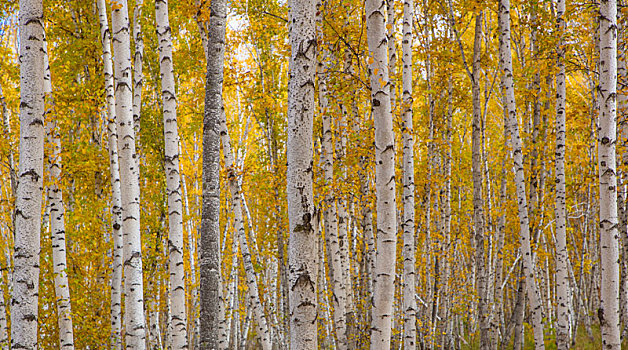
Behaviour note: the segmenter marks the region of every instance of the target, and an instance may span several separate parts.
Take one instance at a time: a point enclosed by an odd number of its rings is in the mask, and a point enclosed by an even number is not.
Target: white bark
[[[556,330],[557,350],[563,350],[570,349],[570,304],[569,295],[570,291],[568,269],[568,256],[566,232],[566,185],[565,181],[566,117],[565,112],[566,96],[564,51],[565,9],[565,0],[558,0],[557,7],[557,23],[560,39],[557,45],[557,64],[559,71],[556,76],[556,159],[555,163],[556,171],[556,206],[555,210],[556,220],[556,276],[555,274],[557,293],[557,325]]]
[[[366,0],[365,11],[367,18],[367,33],[369,52],[369,65],[371,88],[372,110],[375,129],[376,194],[377,208],[377,243],[374,276],[374,286],[370,349],[375,350],[385,350],[390,348],[391,333],[391,323],[393,316],[393,307],[396,252],[396,232],[397,228],[396,215],[395,182],[395,159],[394,142],[388,69],[387,41],[384,12],[386,5],[385,0]]]
[[[140,233],[140,193],[135,145],[135,133],[133,125],[130,38],[129,31],[128,6],[126,0],[120,0],[112,3],[112,19],[113,45],[115,73],[115,108],[117,125],[119,129],[118,149],[121,186],[121,199],[123,212],[124,252],[125,311],[126,343],[127,349],[144,349],[146,336],[143,291],[141,240]]]
[[[37,349],[38,345],[37,328],[38,316],[39,266],[42,195],[43,185],[44,123],[44,53],[43,8],[41,0],[19,0],[20,78],[20,133],[18,182],[15,205],[15,223],[13,289],[11,305],[11,349]]]
[[[616,133],[617,45],[617,29],[616,25],[617,7],[616,0],[602,0],[600,4],[600,54],[599,97],[600,107],[598,141],[599,181],[600,216],[600,257],[601,275],[600,306],[598,310],[598,315],[601,327],[602,339],[604,349],[620,349],[619,286],[619,240],[618,233],[616,159],[615,147],[617,138]]]
[[[535,270],[531,248],[527,201],[522,146],[517,117],[513,78],[512,57],[510,42],[510,0],[500,0],[499,10],[500,42],[499,48],[500,54],[500,61],[503,72],[502,77],[506,103],[505,107],[508,111],[508,128],[511,135],[515,177],[520,229],[520,242],[523,259],[523,271],[530,307],[531,322],[534,332],[535,346],[537,350],[544,349],[544,343],[541,299],[538,293],[537,285],[534,275]]]
[[[318,68],[319,106],[322,117],[322,147],[321,160],[326,184],[325,207],[323,211],[324,229],[329,249],[329,257],[328,255],[330,281],[332,292],[330,300],[333,308],[333,323],[335,327],[336,343],[337,348],[342,350],[347,348],[346,317],[346,286],[343,279],[343,270],[340,249],[338,220],[334,184],[334,149],[332,139],[332,114],[329,106],[327,84],[329,73],[329,51],[325,48],[321,48],[318,60]],[[323,41],[322,32],[322,23],[318,23],[317,29],[319,36],[319,42]]]
[[[7,323],[7,311],[4,296],[4,289],[0,289],[0,349],[5,350],[9,350],[9,341]],[[3,280],[4,282],[4,277]]]
[[[313,199],[313,181],[312,177],[313,155],[312,137],[314,105],[314,80],[316,65],[316,47],[315,22],[316,0],[296,0],[291,2],[289,14],[291,55],[289,67],[288,100],[287,178],[287,194],[289,225],[288,260],[288,275],[290,322],[290,347],[294,350],[317,348],[317,293],[318,253],[316,232],[313,228],[316,214]]]
[[[139,148],[139,138],[141,127],[140,128],[142,97],[143,75],[143,59],[144,47],[141,23],[143,0],[136,0],[133,12],[133,36],[135,47],[133,58],[133,125],[137,140],[136,141],[136,148]],[[139,156],[136,158],[139,175],[139,166],[140,162]]]
[[[177,104],[172,53],[172,42],[168,11],[168,0],[157,0],[155,4],[156,18],[156,29],[159,45],[159,55],[163,111],[165,155],[166,188],[168,200],[168,215],[169,229],[168,250],[169,256],[171,311],[172,323],[170,327],[173,349],[184,349],[188,348],[187,331],[185,275],[183,259],[183,213],[181,193],[181,178],[179,166],[178,130],[177,117]]]
[[[404,316],[403,337],[404,349],[416,349],[416,290],[415,255],[416,251],[415,242],[415,213],[414,152],[413,104],[412,69],[412,42],[414,6],[413,0],[403,0],[403,29],[402,52],[402,106],[404,127],[403,131],[403,309]]]
[[[48,120],[46,127],[48,142],[52,149],[52,154],[48,158],[48,168],[51,184],[47,191],[50,214],[50,227],[52,239],[52,255],[55,293],[57,305],[60,350],[74,350],[74,342],[70,294],[67,271],[65,228],[65,209],[61,187],[61,169],[62,165],[60,136],[54,114],[54,103],[52,93],[52,86],[46,41],[43,48],[45,52],[44,61],[45,72],[44,79],[44,89],[46,104],[46,116]]]
[[[475,31],[472,70],[469,76],[472,84],[473,113],[472,122],[472,156],[473,200],[474,214],[473,218],[475,242],[475,257],[476,287],[478,302],[478,321],[480,329],[480,349],[490,349],[491,346],[487,288],[488,278],[486,269],[484,239],[485,220],[482,182],[483,184],[482,153],[482,117],[480,88],[481,52],[482,30],[482,22],[483,12],[478,12],[475,17]]]
[[[345,299],[344,313],[346,338],[351,337],[350,331],[353,327],[354,323],[353,318],[354,307],[353,296],[353,289],[348,231],[350,218],[347,209],[347,201],[340,189],[333,189],[337,203],[338,227],[337,237],[338,239],[341,274],[340,276]],[[346,167],[343,160],[345,158],[346,142],[347,144],[346,135],[347,130],[346,119],[347,110],[344,105],[341,105],[341,112],[336,120],[335,127],[335,138],[336,162],[337,166],[340,170],[337,182],[341,184],[346,182],[347,178]],[[344,64],[346,70],[348,65],[346,58]],[[350,62],[350,56],[348,57]]]
[[[112,189],[111,214],[112,218],[113,253],[111,285],[111,350],[122,350],[122,336],[121,332],[122,324],[121,304],[122,286],[123,252],[122,215],[121,202],[120,179],[118,157],[118,143],[115,108],[114,85],[110,38],[111,34],[109,30],[105,0],[97,0],[99,16],[103,58],[107,112],[107,123],[110,170],[110,177]]]

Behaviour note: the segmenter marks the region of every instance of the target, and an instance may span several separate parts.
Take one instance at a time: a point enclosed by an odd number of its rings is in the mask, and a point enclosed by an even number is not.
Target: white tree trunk
[[[5,288],[11,291],[10,287],[7,288],[10,283],[9,267],[11,262],[10,259],[9,247],[5,245],[0,252],[4,257],[4,267],[2,267],[3,272],[0,275],[0,280],[5,284],[0,289],[0,349],[5,350],[9,350],[9,331],[7,321],[7,304],[5,301]],[[7,107],[2,89],[2,85],[0,83],[0,116],[2,117],[3,127],[2,131],[6,135],[10,135],[10,128],[9,111]],[[14,176],[13,152],[9,151],[8,159],[9,165],[8,173],[10,180],[10,184],[9,199],[15,195]],[[4,239],[8,239],[9,226],[13,223],[6,223],[6,229],[0,229],[0,238]],[[12,149],[11,141],[9,143],[9,149]],[[0,176],[4,175],[0,170]]]
[[[5,350],[9,350],[9,341],[7,323],[7,311],[5,302],[4,297],[4,289],[0,289],[0,349]],[[4,277],[3,280],[4,282]]]
[[[133,26],[132,31],[135,47],[133,58],[133,125],[136,137],[136,148],[139,149],[139,140],[140,130],[142,97],[143,75],[143,58],[144,48],[142,28],[141,23],[143,0],[136,0],[133,12]],[[140,160],[139,155],[136,158],[138,170],[139,175],[139,168]]]
[[[395,155],[388,68],[387,41],[384,10],[386,5],[384,0],[366,0],[365,11],[367,18],[367,33],[369,52],[369,68],[371,87],[372,111],[375,128],[376,195],[377,207],[377,241],[374,278],[373,304],[370,349],[375,350],[383,350],[390,349],[391,332],[393,309],[396,250],[396,233],[397,229],[396,214],[395,183]]]
[[[329,249],[328,259],[329,263],[332,294],[331,295],[331,303],[333,307],[333,323],[335,327],[336,345],[339,350],[347,349],[346,316],[346,286],[343,279],[343,273],[339,239],[338,235],[339,231],[334,184],[334,149],[332,139],[332,116],[327,95],[327,82],[329,74],[329,52],[327,48],[319,48],[318,69],[319,106],[322,117],[322,147],[321,160],[326,184],[325,206],[323,211],[324,229]],[[317,26],[318,37],[319,42],[323,43],[322,19]]]
[[[616,140],[616,95],[617,73],[617,29],[616,25],[617,7],[616,0],[602,0],[600,4],[600,59],[599,92],[600,108],[598,142],[600,218],[600,254],[601,276],[600,307],[598,311],[604,349],[620,349],[619,286],[619,248],[617,202],[616,156],[615,150]]]
[[[314,81],[316,66],[316,45],[315,22],[316,0],[296,0],[291,3],[289,14],[291,55],[289,67],[288,100],[287,180],[287,194],[289,225],[288,260],[288,275],[290,322],[290,347],[294,350],[317,349],[317,295],[318,253],[316,232],[313,227],[316,214],[313,199],[313,147],[312,142],[314,103]]]
[[[187,333],[186,300],[185,275],[183,259],[183,233],[181,183],[179,160],[177,104],[172,53],[172,42],[168,11],[168,0],[157,0],[155,4],[156,18],[156,29],[159,45],[159,55],[163,110],[165,155],[166,188],[168,199],[168,217],[169,227],[168,250],[169,256],[171,311],[172,323],[170,328],[173,349],[178,350],[188,348]]]
[[[520,229],[520,242],[523,259],[523,271],[530,307],[531,322],[534,332],[535,346],[537,350],[544,349],[542,306],[534,275],[535,271],[531,248],[526,189],[521,137],[520,136],[516,109],[510,40],[510,0],[500,0],[499,11],[500,39],[499,48],[501,65],[503,72],[502,76],[505,95],[506,106],[508,113],[508,126],[512,141],[512,151],[514,163],[515,182],[517,195]]]
[[[337,201],[338,229],[337,235],[339,247],[340,263],[341,270],[339,278],[341,279],[342,287],[345,291],[344,293],[345,301],[344,313],[345,325],[345,336],[347,339],[351,336],[349,332],[354,323],[353,320],[354,304],[353,299],[353,289],[351,267],[350,246],[348,234],[350,217],[347,208],[347,201],[341,190],[334,189],[334,196]],[[343,161],[345,157],[347,124],[346,126],[346,108],[341,105],[341,112],[336,120],[335,127],[335,136],[336,164],[340,171],[337,181],[339,183],[345,183],[347,178],[346,167]]]
[[[404,316],[403,337],[404,349],[416,349],[416,288],[415,255],[416,251],[415,242],[415,207],[414,158],[413,117],[412,54],[414,5],[413,0],[403,0],[403,29],[402,52],[402,106],[404,127],[403,138],[403,309]]]
[[[556,196],[555,200],[556,210],[556,270],[555,274],[557,293],[557,333],[556,337],[558,350],[567,350],[570,346],[570,303],[569,296],[570,290],[568,268],[568,257],[566,230],[566,189],[565,176],[566,122],[565,108],[566,98],[564,51],[565,9],[565,0],[558,0],[557,9],[557,23],[560,39],[557,45],[557,64],[559,71],[556,76],[556,158],[555,162],[556,172]]]
[[[15,224],[13,287],[11,306],[11,349],[38,349],[38,339],[37,334],[38,314],[39,267],[42,194],[43,184],[44,128],[44,51],[43,8],[41,0],[19,0],[20,78],[20,133],[19,156],[18,183],[15,204]]]
[[[241,189],[239,183],[237,173],[239,173],[234,162],[234,157],[231,146],[231,142],[228,131],[225,114],[223,112],[221,120],[221,136],[222,144],[230,191],[233,203],[234,219],[234,228],[237,233],[240,246],[247,280],[248,292],[257,328],[258,335],[261,339],[262,350],[271,350],[271,334],[261,301],[259,293],[258,280],[253,264],[244,226]]]
[[[472,121],[472,166],[473,188],[473,200],[474,214],[473,218],[475,242],[475,255],[476,287],[478,302],[478,321],[480,329],[480,349],[490,349],[491,346],[487,288],[488,282],[485,259],[484,236],[485,223],[484,204],[482,192],[483,177],[482,160],[482,115],[480,89],[482,22],[483,12],[478,12],[475,17],[475,31],[472,70],[470,77],[472,85],[473,114]]]
[[[121,0],[112,6],[112,23],[115,76],[116,124],[120,127],[118,143],[119,158],[121,198],[123,213],[124,253],[125,311],[126,343],[127,349],[145,349],[145,342],[146,336],[143,291],[142,262],[140,227],[140,193],[135,146],[135,132],[133,126],[131,66],[130,40],[129,29],[128,8],[126,0]]]
[[[60,350],[74,350],[74,343],[70,293],[67,272],[65,225],[64,215],[65,211],[61,187],[61,169],[62,165],[60,136],[54,114],[54,103],[52,93],[52,86],[48,56],[47,45],[44,41],[44,49],[45,53],[44,60],[45,73],[44,80],[44,88],[46,104],[47,134],[47,139],[52,149],[52,154],[48,158],[48,168],[51,184],[47,192],[50,211],[50,225],[52,240],[52,253],[55,293],[57,305]]]
[[[111,287],[111,350],[122,350],[122,336],[121,331],[122,325],[121,302],[122,289],[123,237],[121,225],[122,219],[120,180],[118,157],[118,143],[115,108],[114,86],[110,38],[111,34],[109,30],[105,0],[96,0],[98,6],[103,57],[105,85],[105,91],[107,110],[107,127],[109,143],[110,177],[112,189],[112,201],[111,205],[113,248]]]

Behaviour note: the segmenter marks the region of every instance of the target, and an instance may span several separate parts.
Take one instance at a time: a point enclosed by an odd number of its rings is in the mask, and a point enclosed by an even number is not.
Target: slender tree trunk
[[[8,145],[9,149],[8,160],[10,183],[11,197],[13,201],[17,190],[17,178],[15,171],[14,148],[13,142],[9,138]],[[2,111],[2,118],[4,129],[3,131],[8,135],[10,135],[11,131],[9,116],[9,111],[7,107],[4,95],[2,89],[2,84],[0,84],[0,107]]]
[[[543,322],[542,307],[536,281],[534,275],[535,271],[531,248],[525,178],[521,138],[519,132],[514,89],[512,62],[512,55],[510,45],[510,0],[500,0],[499,11],[500,37],[500,61],[503,72],[502,76],[505,95],[506,107],[508,111],[508,126],[512,141],[512,150],[514,163],[515,181],[517,195],[520,229],[520,241],[523,260],[523,273],[525,277],[527,293],[530,304],[531,323],[534,331],[535,346],[537,350],[544,349]]]
[[[201,249],[199,262],[200,270],[200,329],[199,350],[212,350],[226,348],[227,344],[219,329],[221,321],[224,317],[224,308],[221,296],[221,264],[219,214],[220,206],[220,149],[220,125],[221,115],[224,111],[222,94],[223,86],[223,67],[225,47],[225,35],[227,15],[227,2],[223,0],[215,0],[211,2],[208,36],[205,110],[203,132],[203,203],[201,225]]]
[[[9,342],[7,322],[7,310],[5,301],[4,296],[4,288],[0,290],[0,349],[5,350],[9,350]],[[5,281],[4,276],[2,276],[2,280]]]
[[[565,110],[566,96],[564,50],[564,39],[565,21],[564,17],[565,11],[565,0],[558,0],[557,9],[557,25],[560,32],[560,38],[557,48],[557,63],[559,71],[556,76],[556,159],[555,163],[556,169],[556,268],[557,306],[557,350],[569,349],[570,341],[569,321],[571,317],[569,296],[570,290],[568,270],[568,255],[566,235],[566,188],[565,179],[566,121]]]
[[[142,98],[143,76],[143,58],[144,48],[142,28],[141,23],[143,0],[136,0],[133,12],[133,33],[132,33],[135,45],[135,49],[133,57],[133,124],[135,133],[137,138],[136,143],[136,148],[139,149],[139,138],[141,127],[140,128]],[[139,169],[140,157],[136,157],[138,169]]]
[[[67,271],[65,228],[65,209],[61,187],[61,171],[62,165],[60,136],[54,113],[54,102],[52,94],[52,86],[46,41],[43,48],[45,52],[44,61],[45,72],[44,79],[44,89],[46,104],[47,138],[53,152],[48,158],[48,168],[51,184],[48,190],[48,202],[50,213],[50,225],[52,240],[52,253],[55,291],[57,306],[60,350],[74,350],[74,342],[70,294]]]
[[[159,305],[160,293],[160,281],[157,279],[157,286],[153,287],[155,281],[151,279],[148,284],[148,291],[152,291],[153,295],[149,302],[149,310],[147,310],[148,316],[148,326],[149,330],[147,340],[147,348],[151,350],[161,350],[169,347],[163,346],[161,338],[160,319]],[[166,328],[168,334],[171,327],[171,323],[168,322]],[[159,266],[155,266],[155,270],[159,269]]]
[[[15,223],[13,289],[11,305],[11,349],[38,349],[37,327],[38,323],[39,261],[40,251],[41,210],[43,182],[44,130],[44,49],[43,8],[41,0],[20,0],[19,4],[20,76],[20,135],[18,181],[15,206]]]
[[[385,0],[387,9],[386,13],[387,15],[387,33],[388,55],[389,59],[388,62],[390,81],[390,90],[391,110],[394,116],[396,109],[396,85],[394,77],[396,70],[397,56],[395,38],[395,0]]]
[[[473,109],[472,132],[472,156],[474,223],[475,249],[476,286],[478,302],[478,321],[480,329],[480,349],[489,349],[491,345],[490,334],[490,320],[488,307],[487,282],[486,263],[485,265],[484,231],[485,227],[484,204],[482,192],[483,175],[482,148],[482,116],[480,88],[481,52],[482,30],[482,22],[483,12],[478,12],[475,17],[475,29],[473,59],[471,78],[472,82],[472,95]]]
[[[390,349],[391,331],[391,323],[393,316],[393,307],[396,252],[396,230],[395,165],[395,157],[388,64],[386,26],[386,21],[383,11],[385,7],[385,0],[366,0],[365,11],[367,18],[367,33],[369,52],[369,71],[371,87],[372,110],[375,128],[376,195],[377,199],[377,246],[375,263],[372,319],[370,348],[382,350]]]
[[[183,259],[183,223],[182,219],[183,210],[182,206],[179,158],[177,111],[177,103],[172,52],[172,43],[168,9],[168,0],[157,0],[155,4],[156,18],[156,31],[158,36],[159,46],[160,73],[161,79],[164,126],[166,188],[168,200],[168,217],[169,227],[168,246],[170,278],[170,299],[172,323],[170,327],[173,349],[188,349],[187,331],[185,274]]]
[[[319,105],[322,116],[322,149],[321,159],[326,185],[325,207],[323,211],[324,226],[329,248],[328,260],[330,264],[330,275],[332,294],[333,317],[336,339],[336,347],[341,350],[347,349],[347,339],[345,314],[346,310],[346,286],[343,279],[343,274],[340,247],[338,222],[334,184],[334,151],[331,126],[332,122],[332,114],[330,110],[327,95],[327,78],[329,74],[329,68],[326,60],[329,53],[326,48],[322,48],[319,57],[319,77],[318,81],[319,91]],[[318,42],[322,42],[322,24],[317,27],[320,37]]]
[[[416,349],[416,312],[415,257],[416,249],[414,241],[415,237],[415,210],[414,155],[413,98],[412,59],[413,25],[414,5],[413,0],[404,0],[403,7],[402,71],[402,83],[403,87],[402,104],[404,128],[403,139],[403,309],[404,316],[403,335],[403,349]]]
[[[110,38],[111,34],[109,30],[105,0],[97,0],[99,14],[104,70],[106,103],[107,107],[107,126],[109,145],[110,175],[112,191],[111,213],[112,219],[113,254],[112,264],[111,291],[111,350],[122,350],[122,336],[121,332],[122,324],[121,304],[122,286],[123,252],[122,212],[121,203],[120,176],[118,158],[118,143],[115,108],[114,86]]]
[[[345,338],[349,339],[349,332],[353,323],[353,288],[351,268],[349,229],[349,214],[347,210],[347,201],[340,189],[334,188],[334,196],[337,201],[338,227],[338,238],[340,265],[339,277],[344,290],[345,304],[343,310],[345,322]],[[340,173],[336,182],[340,184],[346,182],[346,167],[343,160],[345,157],[347,124],[346,123],[346,110],[341,104],[341,112],[335,123],[335,135],[336,163]]]
[[[600,109],[598,143],[600,216],[600,254],[601,276],[600,307],[598,311],[598,317],[600,322],[604,349],[620,349],[619,288],[619,248],[617,204],[616,156],[615,152],[616,136],[616,124],[617,38],[616,17],[617,13],[616,0],[602,0],[600,4],[600,59],[599,92]]]
[[[289,226],[288,254],[290,325],[290,349],[317,349],[317,291],[318,255],[316,232],[313,226],[317,215],[313,200],[312,168],[313,164],[313,152],[312,137],[314,105],[314,80],[316,65],[316,45],[315,22],[316,0],[294,0],[291,4],[289,15],[290,21],[290,33],[291,57],[289,66],[288,101],[287,179],[287,191]]]
[[[120,128],[118,142],[122,208],[123,209],[124,255],[125,307],[126,343],[127,349],[144,349],[146,336],[144,308],[141,243],[140,230],[140,193],[135,147],[135,133],[133,127],[131,77],[130,79],[131,65],[129,24],[127,0],[121,0],[116,6],[112,6],[113,51],[114,53],[116,114],[117,124]]]
[[[229,187],[233,203],[234,221],[235,230],[238,236],[246,275],[249,295],[257,328],[258,335],[261,339],[262,350],[271,350],[271,334],[261,301],[258,285],[258,278],[255,272],[248,243],[244,226],[242,202],[242,194],[237,174],[237,171],[231,146],[231,141],[228,132],[225,113],[223,113],[221,118],[220,131],[223,147],[223,153],[225,161],[225,166],[228,172],[228,177]]]

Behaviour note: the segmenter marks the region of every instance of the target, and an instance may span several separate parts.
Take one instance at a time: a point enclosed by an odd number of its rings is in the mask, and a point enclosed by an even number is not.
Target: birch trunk
[[[616,138],[616,111],[617,55],[617,29],[616,25],[617,7],[616,0],[602,0],[600,4],[600,59],[599,92],[600,108],[598,142],[600,218],[600,254],[601,276],[600,307],[598,311],[604,349],[620,349],[619,286],[619,248],[617,202],[616,156],[615,152]]]
[[[140,129],[142,96],[143,78],[143,59],[144,47],[141,23],[143,0],[136,0],[133,13],[133,33],[132,33],[135,45],[135,49],[133,57],[133,125],[137,139],[136,143],[139,149],[139,141]],[[137,165],[139,170],[139,157],[136,157]]]
[[[62,164],[60,135],[58,131],[54,111],[54,102],[52,94],[52,86],[46,41],[44,43],[44,65],[45,69],[44,82],[44,89],[46,104],[46,116],[48,120],[47,131],[47,139],[52,149],[52,154],[48,158],[48,168],[51,184],[48,190],[48,200],[50,215],[50,227],[52,239],[52,253],[55,293],[57,304],[57,308],[59,332],[59,342],[61,350],[74,350],[74,342],[70,294],[67,271],[65,228],[65,209],[61,187],[61,172]]]
[[[238,181],[237,172],[226,122],[225,114],[223,113],[221,119],[220,131],[223,148],[223,154],[225,161],[225,166],[228,172],[228,177],[229,187],[233,203],[234,219],[234,228],[237,233],[242,255],[247,281],[249,297],[257,327],[257,334],[261,339],[262,350],[271,350],[271,334],[261,301],[258,285],[258,279],[253,264],[244,226],[241,189]]]
[[[395,33],[395,0],[385,0],[387,9],[386,13],[387,15],[387,27],[386,25],[387,33],[388,56],[389,58],[388,62],[390,81],[390,90],[391,110],[393,114],[395,114],[396,108],[396,85],[394,77],[396,70],[397,56],[396,52]]]
[[[395,157],[388,64],[386,27],[384,10],[386,6],[385,0],[367,0],[365,4],[365,11],[367,18],[367,35],[369,51],[369,71],[371,86],[372,110],[375,129],[376,194],[377,208],[377,243],[374,275],[373,302],[370,349],[390,350],[391,330],[391,323],[393,316],[393,309],[396,250],[396,237],[397,225],[396,218],[395,175],[394,171]]]
[[[337,201],[338,227],[338,239],[341,269],[339,278],[341,278],[342,287],[344,290],[345,301],[344,314],[346,339],[350,336],[349,331],[353,325],[353,308],[353,289],[350,252],[349,223],[350,218],[347,209],[347,201],[343,194],[341,188],[336,188],[334,195]],[[341,104],[341,112],[335,123],[335,135],[336,163],[339,170],[338,183],[345,183],[347,179],[346,167],[342,159],[345,157],[347,124],[346,123],[346,109]]]
[[[107,12],[105,0],[97,0],[99,14],[105,84],[105,91],[107,110],[107,125],[110,168],[110,177],[112,189],[112,198],[111,209],[112,223],[113,249],[111,288],[111,350],[122,350],[122,336],[121,332],[122,324],[121,304],[122,286],[123,252],[123,233],[121,228],[122,218],[120,181],[118,158],[118,143],[115,108],[114,85],[111,52],[110,34],[107,17]]]
[[[531,322],[534,332],[535,346],[537,350],[544,349],[543,322],[542,307],[536,281],[534,275],[535,271],[531,248],[526,189],[521,137],[520,136],[516,108],[512,64],[512,56],[510,44],[510,0],[500,0],[499,11],[500,39],[499,45],[500,61],[503,72],[502,77],[506,103],[505,107],[508,111],[508,126],[512,141],[512,151],[514,163],[515,181],[518,206],[520,230],[520,241],[523,260],[523,272],[528,298],[530,302],[530,310]]]
[[[20,132],[18,182],[15,203],[15,224],[13,287],[11,306],[11,349],[37,349],[38,345],[37,328],[38,316],[39,266],[42,195],[43,185],[44,123],[44,49],[43,8],[41,0],[20,0],[19,5],[20,75]]]
[[[315,23],[316,0],[293,0],[289,11],[291,56],[289,65],[288,104],[287,176],[287,192],[289,227],[288,257],[290,324],[290,349],[317,349],[317,292],[318,254],[316,233],[314,229],[316,212],[313,200],[313,182],[312,177],[313,155],[312,137],[314,105],[314,80],[316,65],[316,44]]]
[[[481,52],[482,30],[482,21],[483,13],[479,12],[475,17],[475,29],[473,59],[471,78],[472,86],[473,118],[472,116],[472,162],[473,196],[474,215],[473,220],[474,226],[475,250],[476,287],[478,302],[478,321],[480,329],[480,349],[490,349],[491,345],[490,332],[490,320],[488,307],[487,278],[485,259],[484,234],[485,225],[484,204],[482,192],[483,177],[482,154],[482,117],[480,88]]]
[[[415,237],[415,213],[414,152],[413,102],[412,69],[413,15],[414,5],[413,0],[403,0],[403,29],[402,52],[402,105],[404,129],[403,138],[403,310],[404,314],[403,337],[403,349],[416,349],[416,304],[415,257],[416,249],[414,241]]]
[[[181,191],[181,179],[179,165],[179,157],[177,111],[177,103],[173,64],[171,31],[170,27],[168,9],[168,0],[157,0],[155,4],[156,18],[156,30],[158,38],[164,126],[166,189],[168,200],[168,213],[169,233],[168,244],[170,279],[170,299],[172,323],[168,329],[172,332],[171,336],[173,349],[188,349],[187,331],[185,274],[183,259],[183,213]]]
[[[112,9],[112,22],[115,79],[116,120],[120,135],[118,140],[121,198],[123,213],[124,251],[125,311],[125,324],[126,328],[125,337],[127,349],[145,349],[145,341],[146,337],[143,292],[142,259],[140,229],[140,192],[135,147],[135,133],[133,127],[131,64],[129,25],[127,0],[120,0]]]
[[[565,161],[566,139],[566,119],[565,110],[566,96],[564,52],[565,10],[565,0],[558,0],[557,7],[557,24],[560,37],[557,48],[557,64],[559,71],[556,76],[556,158],[555,162],[556,172],[556,255],[556,270],[557,306],[557,333],[556,337],[558,350],[569,349],[570,343],[570,304],[569,295],[570,291],[568,269],[568,255],[566,235],[566,206]]]
[[[223,301],[220,296],[221,292],[221,266],[219,217],[220,203],[220,149],[220,123],[221,115],[224,111],[222,95],[223,85],[223,66],[225,45],[224,45],[227,15],[227,2],[223,0],[213,0],[210,6],[210,17],[207,38],[208,46],[206,54],[207,64],[205,106],[203,133],[203,197],[201,227],[201,247],[199,263],[200,273],[200,329],[199,350],[225,349],[227,345],[225,341],[226,337],[222,335],[220,325],[224,315]]]
[[[5,350],[9,350],[9,342],[7,322],[7,310],[4,297],[4,289],[0,289],[0,349]],[[4,276],[2,276],[4,282]]]
[[[324,48],[319,58],[319,80],[319,105],[322,116],[322,149],[321,159],[326,185],[325,208],[323,212],[325,233],[329,247],[328,261],[330,262],[330,275],[332,294],[333,316],[336,339],[336,347],[341,350],[347,349],[346,317],[345,319],[346,305],[346,286],[343,279],[343,272],[340,248],[338,220],[336,206],[336,199],[334,195],[334,150],[332,140],[331,119],[332,119],[327,96],[327,80],[329,68],[327,63],[322,63],[328,59],[329,51]],[[319,35],[322,35],[322,24],[318,28]],[[322,37],[318,40],[322,42]]]

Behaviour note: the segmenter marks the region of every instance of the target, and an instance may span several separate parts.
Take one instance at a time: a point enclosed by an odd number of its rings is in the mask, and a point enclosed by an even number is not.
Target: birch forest
[[[0,0],[0,350],[18,349],[203,350],[358,350],[620,349],[628,345],[628,2],[611,0]]]

